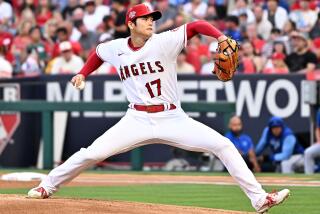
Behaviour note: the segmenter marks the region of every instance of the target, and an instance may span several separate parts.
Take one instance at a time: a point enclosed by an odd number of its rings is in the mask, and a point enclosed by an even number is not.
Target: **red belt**
[[[134,109],[138,111],[144,111],[150,113],[155,113],[165,111],[165,105],[140,105],[134,104]],[[170,108],[167,110],[171,110],[176,109],[176,106],[174,104],[170,104]]]

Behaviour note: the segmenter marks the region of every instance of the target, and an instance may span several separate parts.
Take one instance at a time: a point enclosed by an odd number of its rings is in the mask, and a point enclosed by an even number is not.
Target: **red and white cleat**
[[[37,187],[35,188],[34,188],[30,190],[29,190],[28,194],[28,198],[40,199],[44,199],[49,197],[51,195],[42,187]]]
[[[284,189],[278,192],[270,193],[269,193],[266,198],[265,202],[258,210],[257,208],[257,213],[262,214],[267,213],[268,210],[274,206],[275,206],[282,203],[285,199],[289,197],[290,193],[290,190],[286,189]]]

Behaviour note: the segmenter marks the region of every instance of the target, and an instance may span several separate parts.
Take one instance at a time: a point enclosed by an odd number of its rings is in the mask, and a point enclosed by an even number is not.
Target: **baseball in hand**
[[[85,86],[85,81],[81,81],[79,86],[77,86],[75,87],[79,90],[83,90]]]

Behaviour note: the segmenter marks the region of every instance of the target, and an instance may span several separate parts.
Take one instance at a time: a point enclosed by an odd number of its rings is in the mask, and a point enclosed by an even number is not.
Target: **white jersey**
[[[179,100],[177,84],[176,59],[178,55],[185,46],[187,41],[186,34],[186,25],[183,25],[175,29],[158,34],[153,34],[148,40],[143,47],[135,51],[130,48],[128,44],[128,38],[118,39],[108,42],[99,44],[96,49],[96,53],[103,61],[108,62],[115,66],[122,82],[129,102],[135,104],[152,105],[173,103],[179,105]]]

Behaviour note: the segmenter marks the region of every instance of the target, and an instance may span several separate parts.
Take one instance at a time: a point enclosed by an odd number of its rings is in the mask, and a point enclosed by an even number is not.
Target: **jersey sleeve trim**
[[[186,23],[183,27],[184,27],[184,49],[187,45],[187,29],[186,25],[187,27]]]

